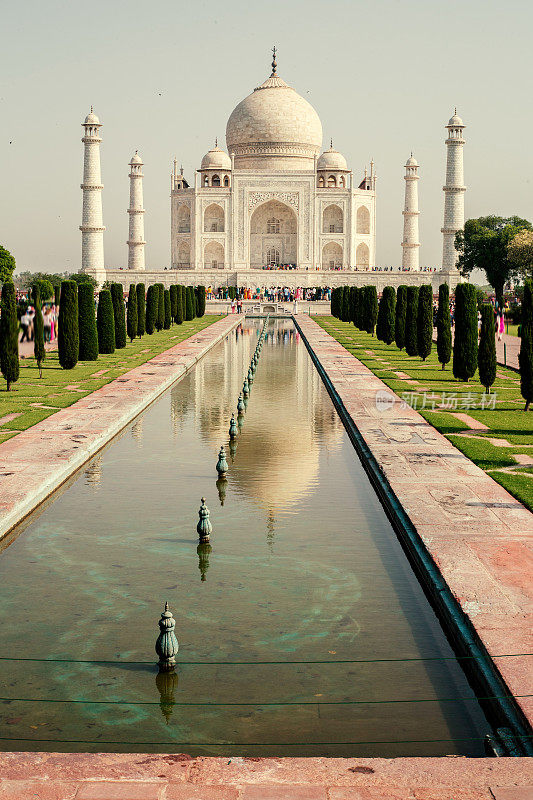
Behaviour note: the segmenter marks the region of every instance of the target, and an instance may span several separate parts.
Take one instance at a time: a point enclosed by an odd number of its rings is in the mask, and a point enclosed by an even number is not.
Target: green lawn
[[[424,363],[419,357],[410,357],[394,345],[387,345],[368,334],[359,331],[351,324],[326,316],[313,318],[320,325],[382,380],[385,384],[417,409],[425,419],[448,438],[454,445],[533,511],[533,471],[520,467],[513,454],[525,454],[533,457],[533,411],[524,412],[524,401],[521,396],[519,374],[498,365],[498,375],[490,395],[486,395],[476,376],[467,383],[454,379],[450,363],[444,372],[438,363],[435,344],[431,354]],[[456,417],[455,413],[464,413],[487,426],[489,430],[471,430],[467,424]],[[469,430],[473,436],[457,435]],[[515,466],[518,474],[507,470]],[[501,443],[488,441],[491,439],[502,440]],[[395,373],[404,373],[407,377]]]
[[[96,362],[79,362],[72,370],[64,370],[59,365],[57,351],[48,352],[43,367],[43,376],[41,380],[34,358],[20,359],[20,378],[7,393],[5,381],[0,376],[0,419],[12,414],[17,416],[0,424],[0,443],[46,418],[60,409],[68,406],[90,393],[210,325],[222,317],[214,315],[208,315],[190,322],[184,322],[181,326],[173,325],[171,329],[144,335],[111,355],[100,355]]]

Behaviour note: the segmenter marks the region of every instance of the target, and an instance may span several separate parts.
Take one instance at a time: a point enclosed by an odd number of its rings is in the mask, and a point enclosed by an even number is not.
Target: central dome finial
[[[272,77],[276,75],[277,66],[276,57],[276,46],[274,46],[272,50],[273,56],[272,65],[271,63],[272,68],[272,72],[270,77]]]

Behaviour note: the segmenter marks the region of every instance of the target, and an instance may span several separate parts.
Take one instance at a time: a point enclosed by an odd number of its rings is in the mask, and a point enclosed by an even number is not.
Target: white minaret
[[[456,232],[464,227],[464,193],[467,189],[464,185],[463,152],[465,141],[463,137],[464,123],[458,115],[456,108],[454,114],[446,127],[448,131],[448,138],[446,139],[447,151],[446,184],[443,188],[445,195],[444,218],[443,226],[441,230],[443,234],[443,252],[442,269],[445,271],[454,270],[458,255],[454,245],[455,236]]]
[[[128,211],[129,219],[128,260],[128,269],[137,270],[145,270],[145,264],[144,216],[143,199],[143,188],[142,184],[143,174],[142,170],[143,162],[137,150],[129,163],[130,169],[129,177],[130,179],[130,203]]]
[[[419,269],[419,226],[418,219],[419,215],[418,202],[418,163],[412,153],[405,165],[406,173],[404,177],[405,183],[405,199],[403,215],[404,217],[404,223],[402,247],[402,268],[417,272]]]
[[[82,124],[84,128],[84,136],[81,140],[84,144],[84,167],[82,188],[83,194],[82,224],[80,228],[82,235],[82,270],[88,270],[101,273],[105,270],[104,259],[103,233],[105,229],[103,225],[102,204],[102,191],[100,159],[100,144],[102,140],[99,134],[100,122],[98,117],[94,113],[91,105],[91,111],[87,116]]]

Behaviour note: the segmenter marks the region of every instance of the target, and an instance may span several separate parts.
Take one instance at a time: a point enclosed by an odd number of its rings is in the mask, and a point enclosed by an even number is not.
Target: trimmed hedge
[[[409,356],[414,356],[418,354],[418,338],[417,331],[418,309],[418,297],[419,291],[417,286],[407,286],[406,309],[405,336],[405,345],[406,351]]]
[[[374,336],[378,313],[378,305],[377,290],[375,285],[370,285],[365,288],[365,328],[366,332]]]
[[[41,305],[39,286],[33,286],[33,299],[35,311],[33,326],[34,334],[34,355],[39,371],[39,377],[42,378],[42,363],[46,357],[46,352],[44,342],[44,326]]]
[[[19,327],[16,306],[16,295],[14,283],[10,281],[3,284],[1,295],[0,338],[0,369],[7,383],[7,391],[11,390],[11,385],[17,381],[19,377],[18,335]]]
[[[431,285],[426,284],[419,287],[417,322],[417,343],[418,355],[425,361],[430,354],[432,350],[433,318],[433,293]]]
[[[449,287],[447,283],[444,283],[439,286],[439,296],[437,318],[437,350],[438,360],[444,370],[447,363],[450,361],[452,349],[451,324],[449,297]]]
[[[113,305],[115,332],[115,345],[116,349],[121,349],[126,347],[127,338],[126,333],[125,310],[122,284],[116,283],[111,284],[111,293]]]
[[[76,282],[68,280],[61,283],[61,288],[58,327],[58,359],[61,366],[65,369],[71,369],[77,364],[79,356],[78,302],[78,288]]]
[[[115,329],[113,305],[111,291],[107,289],[104,289],[99,292],[97,316],[98,349],[100,354],[112,354],[115,350]]]
[[[204,285],[198,285],[197,289],[198,307],[197,316],[200,318],[205,315],[206,301],[206,289]]]
[[[177,285],[177,300],[175,320],[176,324],[180,325],[183,323],[184,315],[184,287],[181,285]]]
[[[477,291],[475,286],[465,283],[459,283],[455,291],[455,326],[453,356],[453,376],[460,380],[467,381],[475,374],[477,367],[478,337],[478,328]]]
[[[93,286],[89,283],[81,283],[78,287],[78,319],[79,341],[79,359],[82,361],[94,361],[98,359],[98,336],[97,332]]]
[[[178,287],[174,284],[170,286],[170,292],[171,314],[171,318],[174,322],[176,317],[177,311],[177,293]]]
[[[156,286],[157,295],[156,293],[157,301],[157,314],[155,324],[157,331],[160,331],[164,328],[165,318],[164,287],[162,283],[157,283]]]
[[[192,286],[186,286],[186,291],[185,320],[190,321],[194,319],[194,290]]]
[[[525,284],[524,289],[522,305],[521,338],[521,345],[519,355],[519,360],[521,387],[521,393],[526,402],[524,411],[528,411],[531,401],[533,401],[533,283],[530,281]]]
[[[135,284],[130,284],[127,309],[127,333],[131,343],[137,335],[138,324],[137,303],[137,293]]]
[[[394,341],[395,329],[396,292],[392,286],[386,286],[383,290],[382,296],[379,304],[378,317],[376,329],[377,338],[389,345]]]
[[[170,290],[164,288],[164,329],[169,330],[171,327],[172,320],[171,313],[171,305]]]
[[[140,338],[146,331],[146,292],[144,283],[138,283],[136,287],[137,303],[137,334]]]
[[[148,287],[146,299],[146,333],[152,335],[155,329],[158,312],[158,304],[159,292],[157,287],[154,283]]]
[[[494,313],[492,306],[489,304],[482,304],[481,309],[481,326],[480,339],[478,351],[478,361],[479,379],[481,383],[485,388],[486,392],[490,392],[490,388],[493,384],[496,378],[497,365],[495,336]]]

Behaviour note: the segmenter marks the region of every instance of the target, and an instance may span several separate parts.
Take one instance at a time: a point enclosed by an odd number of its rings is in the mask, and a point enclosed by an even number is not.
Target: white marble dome
[[[405,166],[407,167],[414,166],[418,166],[418,163],[416,159],[414,158],[412,154],[411,155],[408,159]]]
[[[320,151],[322,140],[322,127],[320,119],[314,108],[279,76],[272,74],[266,81],[238,104],[230,116],[226,127],[226,141],[229,152],[235,154],[236,164],[245,167],[263,167],[285,169],[307,168]]]
[[[201,167],[202,170],[207,169],[212,169],[231,170],[231,160],[227,153],[216,145],[213,149],[209,150],[207,154],[202,158]]]
[[[464,126],[462,118],[459,117],[456,112],[455,112],[453,116],[450,119],[447,126],[454,127]]]
[[[142,165],[143,163],[142,159],[137,150],[130,161],[130,165]]]
[[[332,145],[329,149],[323,152],[317,162],[317,170],[340,171],[348,171],[347,163],[345,158],[341,153],[334,149]]]

